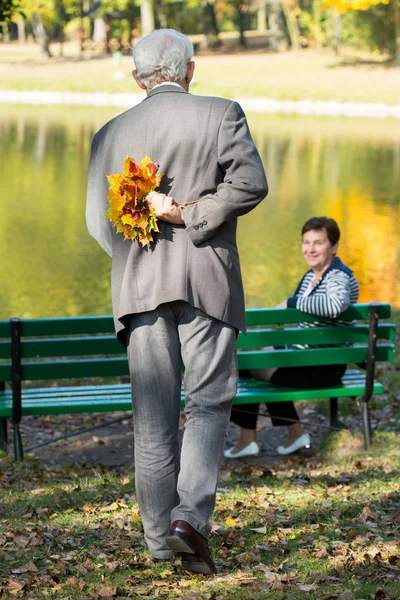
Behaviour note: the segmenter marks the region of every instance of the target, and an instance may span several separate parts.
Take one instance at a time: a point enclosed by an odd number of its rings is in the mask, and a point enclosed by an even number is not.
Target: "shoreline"
[[[306,100],[293,101],[285,100],[275,100],[268,98],[260,98],[241,97],[233,99],[241,105],[245,112],[252,113],[288,113],[306,115],[380,118],[393,118],[400,119],[400,104],[394,105],[389,105],[382,103],[370,103]],[[24,91],[0,90],[0,104],[56,105],[64,106],[69,105],[75,105],[99,107],[115,107],[128,108],[140,103],[146,95],[131,93],[89,93],[42,91]]]

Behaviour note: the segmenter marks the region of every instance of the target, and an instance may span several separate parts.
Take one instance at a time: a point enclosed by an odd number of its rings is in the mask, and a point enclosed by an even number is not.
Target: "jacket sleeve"
[[[268,186],[262,162],[250,134],[245,116],[240,106],[233,101],[224,113],[218,134],[217,155],[218,163],[224,175],[223,181],[219,184],[215,193],[204,196],[188,210],[183,211],[186,228],[188,234],[194,244],[198,245],[213,237],[224,222],[247,213],[257,206],[268,193]]]
[[[291,308],[296,308],[303,312],[321,317],[332,318],[336,318],[348,308],[351,303],[350,296],[351,289],[350,284],[350,278],[344,271],[334,270],[327,276],[326,283],[326,293],[318,293],[318,291],[307,296],[295,296],[288,299],[287,306]]]
[[[103,171],[98,164],[98,137],[96,133],[92,143],[89,167],[87,192],[86,215],[86,222],[89,233],[110,256],[112,255],[112,225],[106,216],[108,205],[107,201],[108,183]]]

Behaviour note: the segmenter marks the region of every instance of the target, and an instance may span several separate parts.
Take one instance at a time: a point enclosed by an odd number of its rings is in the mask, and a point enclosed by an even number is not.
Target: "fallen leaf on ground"
[[[233,527],[237,525],[237,521],[231,518],[227,518],[225,521],[225,525],[227,525],[229,527]]]
[[[17,574],[29,572],[38,572],[38,568],[36,566],[33,562],[34,561],[29,561],[29,562],[22,566],[15,569],[11,569],[11,572]]]
[[[25,583],[20,582],[13,580],[9,580],[9,581],[7,585],[8,592],[12,595],[16,595],[18,593],[25,587]]]
[[[267,531],[266,527],[264,525],[263,527],[255,528],[250,528],[250,531],[253,531],[261,534],[265,534]]]
[[[117,587],[103,586],[95,589],[96,592],[99,597],[109,597],[116,596],[117,592]]]
[[[119,505],[115,502],[113,502],[113,503],[105,507],[101,507],[103,508],[101,510],[104,512],[111,512],[119,509]]]

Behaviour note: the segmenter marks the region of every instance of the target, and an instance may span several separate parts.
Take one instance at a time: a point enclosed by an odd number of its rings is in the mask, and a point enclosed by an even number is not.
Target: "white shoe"
[[[252,442],[241,450],[235,453],[232,452],[233,448],[228,449],[224,451],[224,458],[240,458],[250,456],[254,456],[260,453],[260,448],[257,442]]]
[[[278,454],[283,455],[287,455],[297,451],[298,450],[304,448],[311,448],[311,439],[309,434],[305,433],[296,439],[293,443],[288,446],[278,446],[277,450]]]

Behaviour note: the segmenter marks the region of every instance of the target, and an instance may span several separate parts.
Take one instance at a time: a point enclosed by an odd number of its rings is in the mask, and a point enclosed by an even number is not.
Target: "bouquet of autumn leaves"
[[[146,196],[158,187],[162,178],[162,174],[157,174],[158,166],[147,154],[138,165],[134,159],[128,156],[123,165],[123,174],[118,173],[107,176],[110,185],[108,193],[108,199],[109,207],[106,213],[107,218],[113,223],[117,231],[124,234],[124,239],[138,240],[143,247],[153,241],[152,232],[158,232],[157,220],[153,208],[146,202]]]

